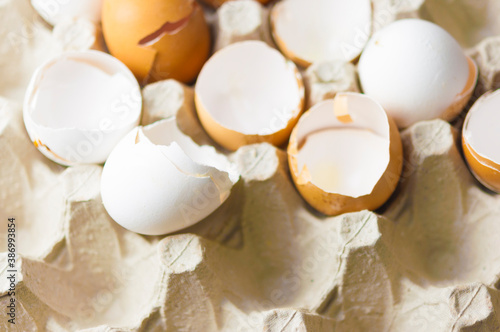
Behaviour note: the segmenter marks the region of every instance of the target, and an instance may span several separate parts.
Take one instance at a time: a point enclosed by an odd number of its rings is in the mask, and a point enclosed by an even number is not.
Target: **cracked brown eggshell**
[[[403,159],[402,154],[402,144],[397,126],[378,103],[369,97],[358,93],[337,93],[335,99],[322,101],[313,107],[303,115],[292,132],[288,149],[288,160],[293,182],[304,199],[317,210],[328,215],[335,215],[367,209],[375,210],[387,201],[395,189],[401,175]]]
[[[186,83],[194,80],[209,55],[211,44],[210,32],[202,10],[195,0],[154,0],[145,2],[140,0],[104,0],[102,16],[103,33],[110,53],[126,64],[136,76],[140,82],[150,82],[170,78]]]
[[[244,41],[232,44],[215,53],[207,62],[200,73],[195,88],[195,103],[200,122],[211,138],[227,149],[235,150],[244,145],[265,142],[278,146],[286,142],[304,107],[305,91],[301,75],[292,61],[286,59],[280,52],[261,41]]]
[[[500,134],[500,126],[498,125],[500,120],[500,90],[496,90],[485,94],[475,102],[469,111],[463,125],[462,138],[462,145],[465,157],[473,175],[484,185],[495,192],[500,193],[500,150],[499,146]]]

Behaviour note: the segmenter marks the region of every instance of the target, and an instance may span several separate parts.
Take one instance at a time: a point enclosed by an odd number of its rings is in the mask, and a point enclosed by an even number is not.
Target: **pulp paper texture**
[[[190,228],[168,236],[154,237],[142,236],[123,229],[110,219],[103,207],[99,191],[102,166],[94,165],[64,168],[44,158],[31,143],[23,126],[21,105],[24,90],[35,67],[63,49],[26,0],[0,0],[0,156],[0,263],[0,330],[35,331],[420,331],[500,331],[500,198],[482,188],[470,174],[457,147],[457,129],[440,120],[418,123],[403,132],[405,166],[400,184],[393,198],[377,213],[365,211],[328,218],[312,210],[297,193],[290,179],[284,152],[267,144],[244,146],[231,155],[242,176],[226,202],[210,216]],[[179,100],[167,102],[151,87],[145,89],[145,120],[176,116],[179,127],[200,144],[212,143],[201,128],[194,112],[191,88],[172,86],[169,93]],[[479,92],[498,86],[499,57],[498,42],[492,37],[471,49],[481,70]],[[9,217],[16,217],[17,272],[16,279],[16,326],[9,323],[6,309],[10,300],[6,224]],[[393,2],[376,1],[376,8],[387,5],[388,19],[420,14],[425,2],[410,1],[396,8]]]

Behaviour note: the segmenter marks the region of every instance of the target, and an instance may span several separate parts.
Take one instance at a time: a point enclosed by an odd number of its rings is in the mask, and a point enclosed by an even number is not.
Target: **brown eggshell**
[[[280,38],[278,34],[275,33],[275,30],[273,21],[273,17],[276,15],[275,12],[271,12],[271,23],[272,35],[275,42],[279,49],[284,55],[295,63],[299,66],[303,68],[308,68],[312,63],[295,55],[296,54],[289,50],[285,42]]]
[[[299,66],[303,68],[308,68],[312,63],[306,60],[299,57],[295,53],[288,49],[287,45],[280,36],[276,33],[275,22],[277,19],[278,11],[274,10],[271,10],[270,17],[271,32],[274,40],[279,49],[284,55],[295,63]]]
[[[296,107],[295,116],[289,119],[285,128],[267,135],[249,135],[228,128],[219,123],[213,116],[202,101],[200,95],[195,91],[195,103],[198,116],[202,125],[211,138],[226,149],[234,151],[240,147],[246,145],[265,142],[269,143],[275,146],[280,146],[285,143],[289,139],[291,131],[296,124],[303,111],[305,103],[305,92],[302,78],[296,67],[294,66],[295,77],[299,90],[302,94],[299,103]],[[265,46],[264,42],[250,41],[243,41],[236,44],[247,43],[260,43]],[[216,53],[223,52],[227,49],[225,48]]]
[[[484,185],[488,188],[500,194],[500,164],[495,163],[483,157],[476,153],[464,139],[462,139],[462,145],[465,157],[474,176]]]
[[[488,156],[486,151],[482,151],[478,145],[474,145],[472,135],[486,135],[486,142],[497,148],[499,143],[491,135],[491,130],[499,130],[498,121],[498,117],[494,118],[498,111],[500,96],[500,90],[493,92],[487,92],[476,101],[469,111],[463,125],[462,134],[462,145],[465,158],[473,175],[486,187],[500,194],[500,164],[492,160],[491,156]],[[469,129],[469,124],[473,121],[473,117],[483,111],[482,117],[476,118],[475,130],[473,124]],[[477,127],[477,121],[482,121],[480,127]]]
[[[105,0],[102,13],[103,34],[110,53],[128,66],[140,82],[144,83],[171,78],[187,83],[195,78],[208,57],[210,50],[210,32],[201,9],[194,0],[152,0],[147,2],[139,0]]]
[[[266,142],[276,146],[280,146],[288,140],[291,132],[298,120],[300,115],[291,119],[290,120],[285,128],[277,132],[270,135],[248,135],[226,128],[213,119],[195,94],[195,103],[200,121],[205,129],[212,139],[225,148],[232,151],[236,151],[240,147],[246,145]],[[304,101],[303,98],[298,108],[303,109]]]
[[[402,170],[403,162],[402,143],[398,129],[394,121],[384,112],[386,118],[389,123],[390,154],[390,159],[386,169],[374,187],[371,193],[360,197],[354,197],[333,193],[326,192],[311,182],[307,170],[299,172],[297,159],[298,151],[298,146],[303,142],[297,142],[297,133],[300,125],[300,121],[292,132],[288,149],[288,160],[292,179],[297,189],[303,198],[315,209],[327,215],[337,215],[350,212],[360,211],[365,209],[370,210],[374,210],[378,208],[386,202],[392,194],[398,183]],[[340,121],[345,122],[339,116],[346,120],[346,115],[336,114]],[[362,95],[355,93],[339,93],[338,96],[343,95]],[[349,144],[345,142],[332,142],[332,144]],[[304,118],[310,115],[310,111],[307,111],[302,118]]]

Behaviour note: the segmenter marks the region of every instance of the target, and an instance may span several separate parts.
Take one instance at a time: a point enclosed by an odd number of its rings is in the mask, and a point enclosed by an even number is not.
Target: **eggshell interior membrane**
[[[34,121],[40,125],[56,129],[71,128],[88,130],[98,128],[102,119],[107,118],[113,123],[132,122],[136,115],[132,112],[118,112],[118,103],[122,95],[129,93],[134,86],[132,81],[121,72],[110,73],[92,64],[76,59],[64,58],[47,67],[42,74],[32,97],[31,114]]]
[[[210,214],[226,200],[234,183],[238,180],[239,176],[225,156],[217,154],[213,147],[198,146],[188,137],[182,134],[176,127],[175,119],[166,119],[145,127],[136,128],[125,137],[112,152],[104,167],[101,182],[101,192],[104,205],[111,217],[122,226],[135,232],[151,235],[158,235],[173,232],[196,223]]]
[[[468,99],[472,90],[471,86],[475,85],[475,66],[470,67],[467,58],[459,45],[447,31],[432,23],[417,19],[404,19],[393,23],[374,34],[368,43],[360,58],[358,68],[360,80],[364,93],[376,99],[392,117],[400,128],[408,127],[418,121],[440,118],[457,101],[457,97],[465,90],[470,92],[462,97]],[[468,84],[470,75],[474,75],[474,79]]]
[[[338,193],[354,197],[369,194],[387,167],[388,159],[388,139],[374,134],[371,130],[355,129],[329,129],[310,134],[298,154],[299,170],[306,165],[310,173],[312,183],[327,192]],[[340,142],[335,145],[331,142]]]
[[[107,54],[97,51],[84,51],[67,53],[44,64],[35,73],[25,94],[24,118],[27,130],[32,140],[52,159],[63,164],[86,163],[100,163],[104,161],[118,141],[139,122],[142,102],[139,86],[132,73],[119,61]]]
[[[101,11],[103,0],[31,0],[31,4],[35,9],[46,21],[52,25],[55,25],[64,20],[76,18],[84,18],[98,24],[101,20]]]
[[[498,124],[500,120],[499,107],[500,109],[500,89],[495,92],[488,93],[479,98],[471,108],[464,122],[462,139],[464,154],[470,167],[472,172],[480,182],[490,189],[500,193],[500,149],[498,143],[500,140],[500,132]]]
[[[327,215],[333,215],[364,210],[375,210],[387,201],[397,186],[402,169],[402,142],[396,125],[374,99],[362,94],[350,92],[341,92],[332,100],[326,100],[318,103],[302,116],[292,132],[287,150],[289,164],[293,182],[303,198],[315,209]]]
[[[272,9],[271,20],[275,41],[283,53],[302,66],[307,66],[313,62],[333,60],[351,61],[359,56],[371,33],[371,23],[372,17],[371,2],[367,0],[317,0],[313,1],[293,0],[285,0],[276,4]]]
[[[469,112],[464,125],[463,135],[467,143],[481,156],[489,159],[495,163],[500,164],[500,90],[486,95],[482,98],[478,100]]]
[[[289,127],[292,120],[297,118],[301,112],[304,99],[304,90],[301,78],[294,64],[286,59],[276,50],[259,41],[246,41],[233,44],[217,52],[207,62],[200,73],[195,88],[198,114],[203,125],[209,134],[221,145],[231,147],[231,135],[221,135],[214,126],[220,126],[228,130],[244,135],[266,136],[271,135]],[[288,138],[289,132],[283,139]]]
[[[210,146],[200,146],[193,142],[191,138],[181,133],[177,127],[175,121],[160,121],[144,127],[140,134],[139,139],[143,136],[149,140],[153,144],[157,145],[167,157],[173,152],[177,157],[182,155],[182,159],[176,160],[176,158],[168,158],[179,166],[187,166],[185,167],[180,167],[183,171],[193,174],[200,174],[212,172],[226,172],[231,181],[224,184],[232,186],[238,179],[237,173],[233,170],[231,165],[225,156],[216,152],[214,148]],[[181,160],[185,162],[182,165],[177,163]],[[217,182],[218,178],[216,176],[213,180]],[[223,188],[222,184],[219,188]],[[224,188],[226,190],[231,188]]]
[[[303,171],[305,167],[309,173],[311,183],[320,188],[325,192],[357,197],[370,194],[385,171],[390,159],[389,147],[390,143],[389,130],[389,125],[383,110],[377,112],[377,108],[372,105],[373,101],[367,98],[357,98],[342,94],[339,98],[347,98],[350,122],[342,122],[334,112],[335,104],[333,100],[329,100],[319,103],[298,123],[297,132],[298,152],[297,156],[298,170]]]

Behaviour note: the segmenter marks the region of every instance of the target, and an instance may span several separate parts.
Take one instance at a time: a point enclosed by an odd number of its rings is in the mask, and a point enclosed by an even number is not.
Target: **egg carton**
[[[181,232],[162,237],[144,236],[127,231],[111,220],[103,207],[99,192],[102,166],[92,165],[65,168],[49,161],[32,145],[25,131],[20,104],[31,74],[38,64],[68,48],[84,49],[98,45],[99,35],[86,28],[73,31],[77,35],[86,34],[86,38],[62,39],[38,18],[27,0],[9,0],[0,2],[0,72],[2,76],[0,83],[0,216],[4,221],[15,215],[18,257],[16,288],[17,311],[15,328],[19,331],[324,331],[500,331],[500,197],[488,192],[470,175],[459,150],[458,132],[463,116],[450,125],[440,120],[420,122],[402,132],[405,165],[400,183],[392,199],[376,212],[364,211],[326,218],[308,206],[296,191],[291,181],[284,151],[267,144],[244,146],[228,157],[238,165],[241,177],[227,201],[209,217]],[[487,90],[499,88],[500,56],[500,29],[486,19],[488,10],[498,9],[495,1],[382,1],[374,1],[375,17],[385,17],[374,23],[382,26],[402,17],[432,18],[447,27],[477,61],[481,74],[473,100]],[[192,88],[169,79],[144,87],[144,124],[163,118],[175,118],[180,129],[200,144],[214,144],[201,127],[195,114]],[[352,70],[345,75],[310,75],[311,87],[316,84],[328,96],[345,89],[354,89]],[[0,306],[5,309],[9,302],[7,269],[0,270]],[[0,310],[0,330],[12,329],[5,310]],[[465,29],[459,19],[471,14],[483,27],[471,24]],[[1,227],[0,248],[7,248],[6,227]],[[0,263],[6,267],[8,254],[1,252]],[[208,11],[215,28],[217,15]],[[224,43],[242,39],[225,37]]]

